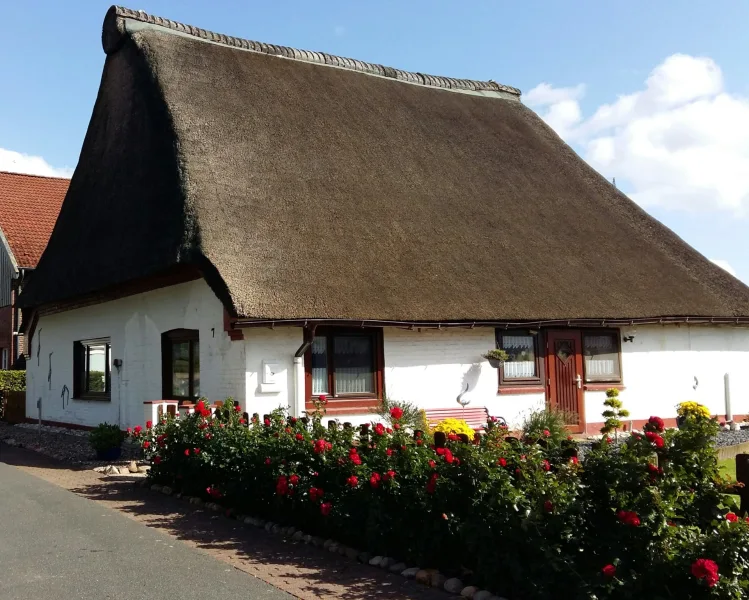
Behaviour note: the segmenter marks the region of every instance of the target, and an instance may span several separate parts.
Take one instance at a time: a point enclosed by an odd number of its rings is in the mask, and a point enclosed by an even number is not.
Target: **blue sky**
[[[709,258],[727,262],[740,278],[749,282],[749,247],[745,234],[749,204],[749,41],[749,3],[738,0],[705,2],[532,1],[518,2],[407,0],[384,2],[260,2],[139,0],[130,7],[232,35],[349,56],[416,71],[449,76],[494,80],[523,89],[525,101],[539,113],[589,162],[645,208]],[[28,0],[23,3],[0,2],[0,169],[48,173],[74,168],[98,88],[104,56],[100,43],[101,22],[110,3],[91,0],[69,2]]]

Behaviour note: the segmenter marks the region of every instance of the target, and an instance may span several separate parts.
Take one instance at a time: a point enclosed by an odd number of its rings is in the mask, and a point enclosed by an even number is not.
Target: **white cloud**
[[[669,57],[652,71],[639,91],[620,96],[614,102],[600,106],[588,117],[583,116],[579,103],[586,89],[582,86],[558,88],[544,82],[526,94],[525,102],[534,108],[560,136],[578,149],[586,160],[607,178],[626,182],[629,196],[641,205],[694,210],[726,210],[742,215],[749,207],[749,99],[726,91],[720,67],[709,58],[676,54]]]
[[[735,277],[737,276],[736,272],[733,268],[728,261],[723,260],[719,259],[710,259],[713,263],[720,267],[730,274]]]
[[[73,169],[67,168],[57,168],[50,165],[41,157],[24,154],[6,149],[0,148],[0,171],[4,171],[56,177],[69,177],[73,174]]]

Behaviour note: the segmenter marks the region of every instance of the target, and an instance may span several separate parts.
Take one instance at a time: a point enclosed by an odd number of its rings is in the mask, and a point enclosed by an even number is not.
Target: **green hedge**
[[[24,391],[26,388],[26,370],[0,370],[0,392],[7,391]]]
[[[248,424],[230,404],[213,415],[199,402],[195,415],[171,418],[132,432],[153,464],[148,477],[187,495],[198,495],[244,514],[259,516],[383,556],[391,556],[422,567],[433,567],[510,599],[537,600],[563,597],[567,600],[740,599],[749,596],[749,525],[739,516],[719,477],[713,439],[719,427],[713,419],[689,418],[682,429],[664,431],[662,420],[652,418],[646,435],[634,436],[621,446],[602,442],[583,460],[576,460],[570,440],[554,441],[550,431],[514,440],[490,420],[487,433],[473,443],[459,436],[407,431],[397,410],[383,423],[357,429],[322,426],[319,412],[310,419],[295,419],[279,411]]]

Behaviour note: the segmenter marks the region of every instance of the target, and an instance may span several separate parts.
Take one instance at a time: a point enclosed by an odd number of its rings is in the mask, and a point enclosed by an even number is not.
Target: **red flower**
[[[222,495],[220,491],[216,488],[212,487],[209,487],[205,489],[209,496],[210,496],[217,499],[222,497]]]
[[[144,449],[148,449],[150,446],[150,442],[148,441],[144,441],[142,445],[142,446]]]
[[[385,431],[389,434],[392,434],[393,432],[393,430],[391,428],[387,427]]]
[[[431,494],[435,493],[436,487],[436,483],[439,477],[439,474],[435,472],[431,476],[429,481],[427,484],[426,489],[427,493]]]
[[[153,463],[157,465],[161,463],[162,461],[161,457],[157,455],[153,457]]]
[[[285,430],[285,432],[290,434],[292,431],[293,430],[289,427],[286,427]]]
[[[374,430],[377,435],[382,437],[385,433],[385,428],[381,423],[377,423]]]
[[[146,429],[151,429],[153,426],[153,422],[150,420],[149,419],[146,423]]]
[[[190,451],[189,449],[185,449],[184,451],[184,455],[186,456],[190,456]]]
[[[713,587],[719,582],[718,565],[713,560],[702,558],[694,562],[691,567],[692,575],[698,579],[704,579],[709,587]]]
[[[327,396],[323,394],[322,393],[319,397],[319,402],[326,404],[327,402]]]
[[[361,465],[362,463],[360,456],[357,454],[353,454],[348,458],[356,465]]]
[[[447,439],[450,441],[457,441],[460,439],[458,435],[454,433],[450,433],[449,435],[448,433]]]
[[[321,439],[318,440],[313,443],[313,449],[315,453],[320,454],[325,452],[327,448],[327,444],[325,440]]]
[[[212,438],[212,434],[209,432],[207,432],[204,437],[206,438],[204,439],[210,440]]]
[[[660,435],[656,433],[651,431],[647,431],[645,435],[649,442],[653,443],[656,448],[664,448],[664,439]]]
[[[131,435],[132,433],[132,428],[128,427],[126,430],[127,435]]]
[[[658,432],[663,432],[665,428],[665,424],[662,418],[655,416],[651,416],[648,421],[648,425],[653,431]]]
[[[134,428],[133,432],[136,436],[140,434],[142,430],[142,426],[138,425]]]
[[[379,473],[375,472],[371,475],[370,480],[370,486],[373,488],[378,488],[380,484],[381,477]]]
[[[198,428],[201,430],[203,430],[209,427],[209,424],[206,422],[204,422],[200,424],[199,423]]]
[[[544,429],[543,432],[544,436],[549,437],[551,434],[549,430],[548,429]]]
[[[242,418],[240,418],[238,422],[241,424],[246,424],[246,419]]]
[[[328,516],[330,513],[332,509],[332,504],[329,502],[325,502],[320,505],[320,510],[323,516]]]
[[[416,440],[416,445],[418,446],[422,446],[423,444],[423,440],[419,439]]]
[[[543,470],[548,472],[551,468],[551,466],[548,460],[544,460],[542,464]]]
[[[550,500],[546,500],[544,503],[544,510],[549,513],[553,512],[554,508],[553,504]]]
[[[201,452],[201,449],[197,447],[193,449],[193,453],[197,455],[198,454]]]
[[[357,476],[353,475],[347,478],[347,484],[351,487],[356,487],[358,484],[358,480]]]
[[[393,427],[395,430],[399,430],[401,427],[402,426],[398,423],[395,423],[393,426]]]
[[[659,469],[658,466],[652,463],[649,463],[648,466],[648,470],[654,475],[659,473]]]
[[[382,479],[385,481],[388,481],[394,478],[395,478],[396,474],[394,470],[389,470],[383,475]]]
[[[235,412],[241,412],[242,410],[240,405],[235,405],[234,408]]]
[[[632,511],[626,511],[620,510],[617,514],[618,519],[624,524],[630,526],[637,527],[641,525],[641,521],[636,513]]]
[[[454,460],[453,454],[452,453],[449,449],[445,448],[444,456],[445,462],[449,463],[447,464],[452,464]]]
[[[501,457],[498,461],[497,464],[503,468],[507,466],[507,461],[505,458]]]
[[[271,464],[271,460],[269,457],[265,459],[265,463],[266,465],[270,465]]]
[[[428,463],[431,468],[435,468],[436,466],[436,461],[430,459]]]
[[[397,407],[394,407],[390,410],[390,414],[393,419],[398,420],[402,418],[403,414],[403,410],[399,407],[395,406]]]
[[[388,457],[392,456],[393,452],[393,450],[389,448],[386,450],[386,454]]]
[[[605,576],[609,578],[613,578],[615,576],[616,572],[616,567],[612,564],[608,564],[602,568],[602,572]]]
[[[570,458],[570,463],[575,464],[575,465],[579,464],[579,460],[578,457],[574,456]]]
[[[311,487],[309,490],[309,496],[311,501],[317,501],[317,500],[322,498],[323,496],[323,491],[321,488]]]
[[[264,421],[264,426],[269,427],[271,424],[271,422],[269,418],[265,418]]]
[[[731,512],[730,512],[725,515],[725,517],[727,521],[732,523],[737,522],[739,518],[738,517],[735,513]]]
[[[289,483],[293,485],[297,485],[299,481],[299,479],[298,475],[294,474],[292,474],[289,478]]]
[[[277,480],[276,489],[277,494],[282,496],[287,494],[288,490],[288,479],[284,476],[279,476]]]

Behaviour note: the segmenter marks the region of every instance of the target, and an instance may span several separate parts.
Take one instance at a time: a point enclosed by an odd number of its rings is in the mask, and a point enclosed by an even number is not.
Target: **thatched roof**
[[[107,15],[102,39],[107,56],[98,96],[79,161],[55,231],[22,303],[37,306],[72,298],[162,272],[178,264],[196,264],[232,314],[252,319],[334,319],[424,321],[465,321],[640,318],[671,316],[749,317],[749,288],[710,262],[624,196],[580,159],[539,117],[521,103],[516,89],[494,83],[432,77],[336,57],[227,37],[125,9],[113,8]]]

